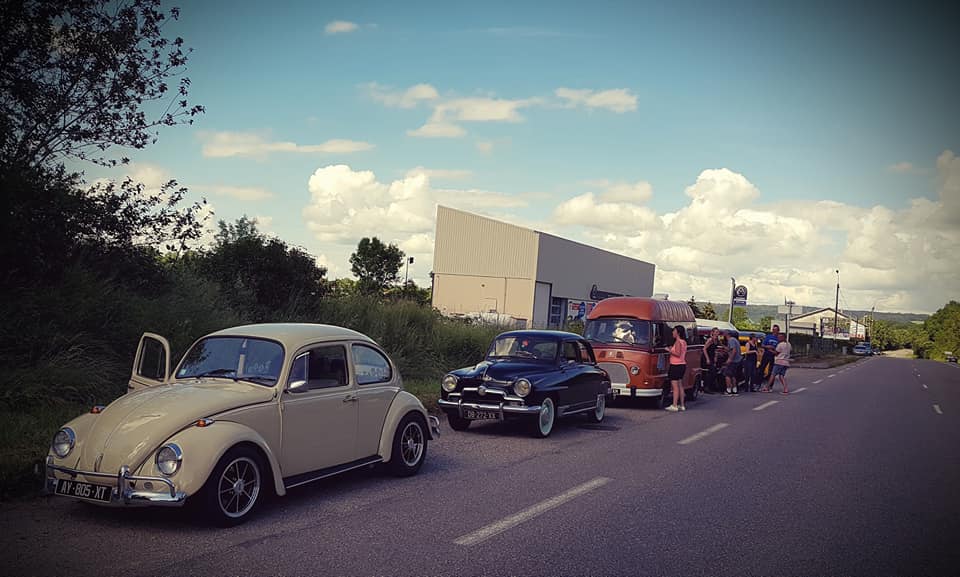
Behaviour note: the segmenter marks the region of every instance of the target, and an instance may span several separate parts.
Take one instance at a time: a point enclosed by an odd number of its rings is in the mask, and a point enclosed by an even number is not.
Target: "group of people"
[[[777,325],[773,325],[771,334],[766,335],[761,343],[754,334],[750,336],[744,351],[741,351],[739,340],[729,331],[714,328],[704,345],[702,366],[705,370],[704,389],[706,393],[717,393],[722,392],[727,396],[738,395],[741,376],[745,390],[752,392],[772,392],[775,381],[779,381],[782,394],[789,394],[786,376],[791,360],[792,347]]]

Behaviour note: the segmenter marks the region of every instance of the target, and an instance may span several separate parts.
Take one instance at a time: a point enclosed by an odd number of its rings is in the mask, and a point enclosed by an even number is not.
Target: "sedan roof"
[[[238,326],[221,330],[207,336],[240,336],[264,338],[275,340],[293,349],[307,343],[331,340],[340,340],[347,339],[374,342],[369,337],[351,329],[330,325],[306,323],[267,323]]]

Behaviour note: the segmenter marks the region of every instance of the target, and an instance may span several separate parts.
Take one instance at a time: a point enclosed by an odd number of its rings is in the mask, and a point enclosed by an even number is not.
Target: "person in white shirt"
[[[782,394],[789,394],[788,388],[785,377],[790,364],[792,348],[789,342],[786,341],[786,335],[781,332],[778,336],[779,341],[776,347],[776,354],[773,369],[771,373],[769,382],[765,392],[771,392],[775,378],[779,378],[782,388]]]

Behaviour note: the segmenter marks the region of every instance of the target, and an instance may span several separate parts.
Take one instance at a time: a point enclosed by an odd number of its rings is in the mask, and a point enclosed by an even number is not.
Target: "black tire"
[[[673,398],[672,387],[668,385],[668,386],[662,389],[662,393],[658,400],[657,405],[659,409],[665,409],[673,404]]]
[[[600,423],[604,420],[606,405],[606,395],[598,395],[597,407],[594,410],[587,413],[588,420],[593,423]]]
[[[546,438],[551,434],[556,422],[557,417],[556,404],[552,397],[544,397],[541,403],[541,411],[537,416],[533,417],[532,427],[531,428],[534,436],[538,438]]]
[[[391,458],[388,464],[391,474],[400,477],[412,476],[418,472],[426,458],[428,441],[428,430],[423,417],[414,411],[404,416],[397,427],[392,445]]]
[[[265,484],[269,477],[260,454],[252,448],[244,446],[238,446],[227,451],[214,468],[199,495],[202,514],[205,520],[217,526],[228,527],[243,523],[250,517],[259,502],[263,499]]]
[[[471,421],[468,419],[462,418],[458,415],[453,413],[447,413],[448,423],[453,431],[464,431],[468,429],[470,425]]]

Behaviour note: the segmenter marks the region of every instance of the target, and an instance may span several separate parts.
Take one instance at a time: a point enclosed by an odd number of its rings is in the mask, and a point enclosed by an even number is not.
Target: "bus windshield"
[[[594,320],[588,320],[584,335],[589,341],[611,344],[625,344],[639,346],[650,346],[650,330],[651,326],[649,321],[626,318],[602,318]]]

